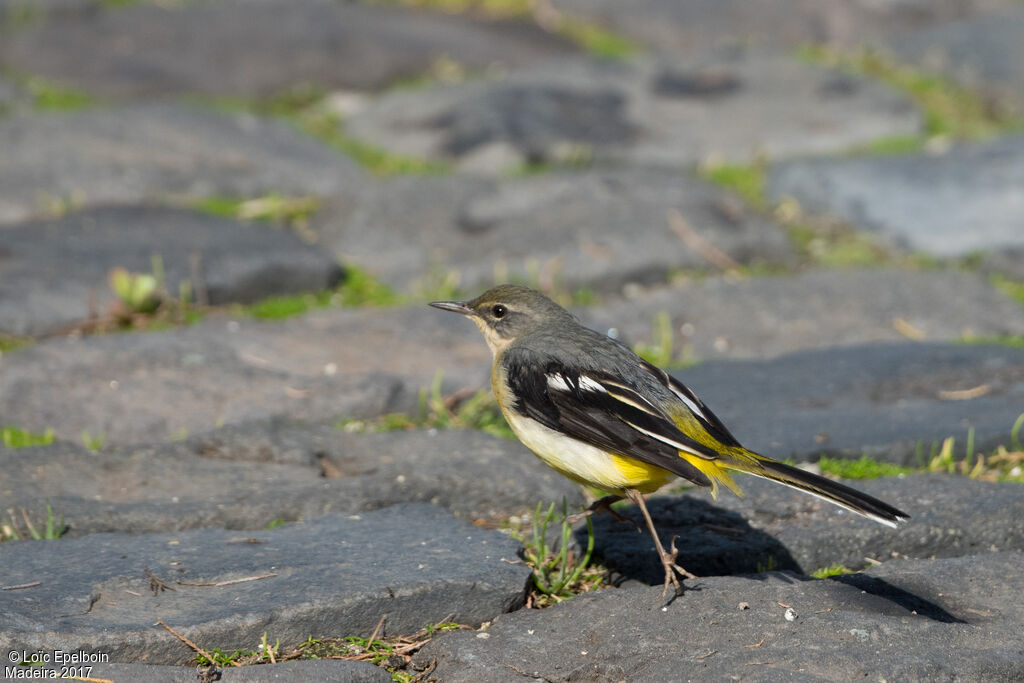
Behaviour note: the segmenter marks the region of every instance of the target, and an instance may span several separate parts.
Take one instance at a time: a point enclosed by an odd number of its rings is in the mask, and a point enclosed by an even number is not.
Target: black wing
[[[656,377],[667,388],[671,391],[687,406],[690,411],[701,423],[706,431],[714,437],[717,441],[725,446],[742,447],[721,421],[696,395],[691,389],[671,376],[663,370],[645,361],[641,361],[648,372]]]
[[[502,359],[509,387],[515,397],[514,410],[550,428],[607,451],[660,467],[701,486],[711,486],[711,480],[677,453],[683,450],[708,460],[717,457],[713,451],[682,433],[662,411],[650,403],[636,388],[619,376],[610,373],[591,371],[584,373],[549,359],[539,363],[532,354],[509,349]]]

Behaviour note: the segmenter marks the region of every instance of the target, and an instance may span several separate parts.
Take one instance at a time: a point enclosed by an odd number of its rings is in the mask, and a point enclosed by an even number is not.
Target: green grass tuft
[[[396,413],[384,415],[370,420],[352,419],[341,419],[336,424],[337,428],[352,432],[382,432],[430,428],[443,429],[475,429],[502,438],[513,439],[514,435],[503,416],[491,391],[483,390],[464,398],[458,395],[446,397],[442,395],[442,374],[437,372],[430,387],[421,389],[419,399],[419,407],[416,415]]]
[[[1002,336],[966,337],[956,340],[956,343],[967,345],[992,346],[1001,346],[1011,348],[1024,348],[1024,336],[1016,335],[1004,335]]]
[[[84,447],[93,451],[101,451],[105,443],[105,435],[101,433],[95,436],[91,435],[89,431],[83,430],[81,435]]]
[[[218,196],[207,197],[197,201],[192,205],[195,209],[211,215],[238,220],[249,220],[287,225],[307,225],[309,218],[320,208],[320,200],[315,197],[288,197],[272,193],[265,196],[247,199]]]
[[[557,29],[558,33],[573,42],[592,55],[601,58],[613,60],[623,60],[640,52],[639,47],[632,41],[596,23],[563,16]]]
[[[1024,128],[1024,122],[1009,111],[992,106],[980,95],[941,76],[899,63],[889,56],[867,49],[856,51],[843,51],[821,45],[807,45],[798,49],[798,57],[809,63],[842,69],[850,72],[875,78],[906,94],[916,102],[923,112],[925,138],[949,138],[959,140],[975,140],[991,138],[1000,133]]]
[[[886,156],[892,155],[909,154],[921,151],[925,145],[925,141],[921,136],[909,135],[900,135],[881,138],[854,148],[850,150],[850,154],[857,155]]]
[[[876,460],[869,456],[865,455],[856,460],[833,458],[822,456],[818,463],[822,473],[829,473],[846,479],[870,479],[895,476],[914,472],[914,469]]]
[[[318,139],[351,158],[372,173],[384,177],[400,175],[442,175],[451,172],[451,166],[446,163],[394,154],[367,142],[352,137],[345,133],[343,119],[337,114],[330,111],[321,103],[316,103],[298,111],[285,109],[278,110],[278,114],[309,135]]]
[[[47,445],[53,443],[54,439],[54,429],[48,429],[42,434],[33,433],[13,426],[0,427],[0,442],[5,447],[11,449]]]
[[[362,269],[352,266],[345,266],[346,279],[337,289],[318,292],[293,295],[274,296],[249,305],[235,307],[235,310],[259,319],[278,320],[302,314],[315,309],[331,306],[354,307],[378,306],[382,307],[400,305],[406,301],[403,297]]]
[[[681,369],[694,366],[699,362],[693,353],[692,346],[684,343],[677,351],[675,340],[675,334],[670,316],[667,312],[661,311],[656,315],[652,328],[653,344],[638,343],[634,347],[634,352],[642,358],[659,367],[670,369]]]
[[[14,336],[0,333],[0,355],[6,352],[29,346],[34,342],[31,338]]]
[[[62,515],[58,520],[51,505],[48,501],[45,506],[46,514],[42,530],[39,530],[26,509],[20,508],[20,520],[14,509],[8,509],[8,516],[6,520],[0,518],[0,542],[23,540],[30,538],[36,540],[55,540],[61,538],[68,528]]]
[[[449,14],[469,14],[489,19],[517,20],[534,22],[546,30],[560,35],[572,42],[591,55],[607,59],[624,59],[639,52],[639,48],[634,42],[594,22],[570,16],[549,6],[547,12],[538,9],[538,4],[532,0],[370,0],[378,4],[397,4],[402,6],[441,12]]]
[[[851,268],[880,266],[891,260],[887,252],[868,234],[851,230],[845,231],[833,231],[828,237],[822,238],[819,234],[808,243],[808,252],[817,264],[831,268]]]
[[[405,303],[405,299],[390,287],[377,279],[367,271],[352,265],[345,265],[346,277],[339,290],[343,306],[360,307],[368,306],[387,307],[400,305]]]
[[[328,108],[325,93],[318,87],[306,84],[301,84],[265,100],[255,101],[226,97],[196,100],[200,103],[228,112],[242,112],[278,118],[287,122],[306,134],[317,139],[349,157],[372,173],[379,176],[390,176],[407,174],[424,175],[447,174],[451,169],[449,164],[393,154],[371,144],[354,138],[345,133],[342,117]]]
[[[64,112],[71,111],[79,111],[96,105],[96,101],[84,92],[69,88],[41,78],[33,76],[22,80],[21,85],[32,95],[34,107],[39,110]]]
[[[839,564],[831,564],[829,566],[817,569],[810,574],[813,578],[822,579],[834,576],[856,573],[856,571],[848,568],[846,566]]]
[[[316,308],[327,307],[331,302],[332,292],[326,291],[318,293],[270,297],[245,307],[242,310],[251,316],[259,319],[272,320],[279,320],[295,316]]]
[[[751,207],[758,210],[766,208],[768,203],[766,193],[766,166],[762,161],[751,164],[718,164],[705,166],[700,169],[700,174],[702,178],[736,193]]]
[[[991,276],[991,284],[1008,296],[1020,303],[1024,305],[1024,282],[1016,281],[999,274],[995,274]]]
[[[538,504],[532,519],[532,532],[529,538],[520,539],[525,546],[524,557],[526,564],[533,569],[533,583],[538,594],[534,599],[535,606],[544,606],[570,598],[577,594],[595,590],[601,585],[605,573],[603,568],[590,566],[595,540],[591,516],[586,516],[587,546],[582,557],[577,558],[570,551],[573,530],[568,518],[566,502],[563,498],[561,515],[555,515],[555,504],[551,503],[546,512],[542,512],[542,502]],[[546,537],[550,525],[558,525],[560,538],[556,545],[549,545]]]

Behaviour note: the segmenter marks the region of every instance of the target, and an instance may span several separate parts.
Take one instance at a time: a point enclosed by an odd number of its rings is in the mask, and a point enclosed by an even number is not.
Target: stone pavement
[[[527,282],[559,295],[585,323],[648,352],[695,389],[748,447],[799,462],[862,456],[921,470],[943,439],[955,437],[957,458],[1014,444],[1014,423],[1024,411],[1024,139],[1012,122],[985,139],[926,139],[935,121],[910,92],[868,75],[799,59],[798,45],[864,48],[973,90],[981,111],[1022,113],[1021,6],[1012,0],[937,2],[566,1],[443,12],[429,3],[218,0],[200,3],[0,0],[0,427],[53,437],[52,443],[0,451],[0,654],[83,650],[108,656],[86,675],[119,681],[206,681],[192,650],[156,620],[209,651],[256,650],[263,636],[289,650],[308,640],[408,636],[447,620],[472,628],[434,636],[416,655],[385,660],[397,680],[654,680],[1018,679],[1024,677],[1020,566],[1024,544],[1021,479],[996,482],[925,472],[851,483],[908,511],[911,521],[893,531],[769,482],[743,477],[744,499],[670,485],[649,504],[663,539],[677,536],[681,562],[701,577],[668,605],[659,596],[660,568],[649,536],[606,516],[595,517],[595,551],[613,586],[543,610],[527,608],[531,574],[508,527],[526,527],[537,504],[582,508],[589,493],[541,465],[520,443],[452,424],[488,385],[490,355],[472,324],[423,305],[506,281]],[[198,322],[93,334],[91,324],[118,303],[107,282],[113,268],[149,274],[157,258],[170,294],[182,283],[203,298]],[[390,680],[389,671],[366,662],[323,659],[220,669],[221,680]],[[271,297],[315,308],[284,319],[257,319],[249,305]],[[67,529],[58,540],[3,540],[45,526],[48,506]],[[303,206],[296,214],[257,221],[237,206]],[[385,306],[359,303],[367,278],[393,291]],[[909,138],[918,151],[877,155],[864,150]],[[815,581],[807,575],[833,564],[859,572]],[[581,525],[570,542],[578,553],[587,538]]]

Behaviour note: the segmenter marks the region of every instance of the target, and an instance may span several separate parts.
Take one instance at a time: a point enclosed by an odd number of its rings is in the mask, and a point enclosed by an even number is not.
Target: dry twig
[[[277,572],[262,575],[246,577],[237,579],[226,580],[217,582],[198,582],[194,583],[190,582],[176,581],[177,585],[196,587],[218,587],[248,582],[255,581],[278,576]]]
[[[175,589],[169,586],[154,574],[147,566],[144,571],[149,580],[149,588],[152,592],[155,597],[162,591],[175,591]]]
[[[374,630],[371,634],[368,640],[368,645],[372,648],[373,643],[381,632],[383,626],[388,615],[383,613],[377,625]]]
[[[212,663],[215,661],[212,655],[208,652],[200,647],[183,635],[171,628],[158,617],[156,622],[193,650],[206,658],[206,660]],[[240,666],[234,661],[230,662],[234,666]]]
[[[707,261],[723,271],[738,271],[741,267],[739,263],[730,256],[716,247],[696,232],[676,209],[672,209],[667,212],[667,217],[670,228],[679,236],[688,247],[696,252]]]

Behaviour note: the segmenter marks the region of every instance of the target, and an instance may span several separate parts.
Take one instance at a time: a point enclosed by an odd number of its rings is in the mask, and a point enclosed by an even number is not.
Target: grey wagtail
[[[719,482],[741,497],[742,492],[730,475],[730,470],[745,472],[790,486],[892,527],[910,517],[889,504],[841,484],[745,449],[694,392],[664,371],[642,359],[621,343],[579,324],[573,315],[540,293],[522,286],[500,285],[469,301],[438,301],[429,305],[468,316],[477,324],[493,354],[492,388],[503,414],[516,436],[546,464],[574,481],[613,493],[592,504],[580,517],[604,508],[626,497],[641,509],[665,571],[664,596],[670,583],[680,593],[680,578],[697,578],[677,564],[674,538],[669,552],[664,549],[643,498],[677,476],[710,490],[716,500]]]

